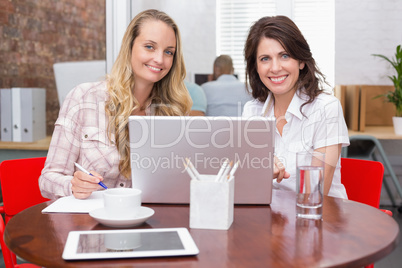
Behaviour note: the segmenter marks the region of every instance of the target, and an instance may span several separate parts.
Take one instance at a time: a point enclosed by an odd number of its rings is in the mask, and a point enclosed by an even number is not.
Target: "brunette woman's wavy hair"
[[[262,38],[270,38],[278,41],[289,55],[292,58],[305,63],[304,68],[299,73],[299,77],[296,86],[297,89],[303,90],[308,97],[308,101],[301,106],[300,109],[305,105],[314,101],[317,96],[323,92],[322,84],[326,83],[324,75],[320,72],[311,53],[309,45],[296,25],[292,20],[285,16],[268,16],[260,19],[251,27],[245,44],[244,53],[246,64],[246,82],[247,88],[254,98],[264,103],[271,91],[262,82],[257,71],[257,63],[256,59],[258,46]],[[247,86],[250,85],[251,89]]]
[[[150,97],[152,112],[153,115],[165,115],[172,116],[187,115],[191,109],[192,101],[184,83],[186,72],[182,51],[182,47],[180,33],[176,23],[166,13],[153,9],[140,12],[131,22],[128,26],[123,38],[120,51],[110,73],[107,77],[107,83],[109,98],[106,103],[105,107],[106,113],[109,117],[108,131],[110,140],[114,136],[114,140],[120,156],[119,169],[121,174],[127,178],[131,176],[129,139],[128,126],[128,119],[134,109],[140,108],[139,102],[133,95],[132,91],[135,86],[135,81],[131,64],[132,50],[133,45],[136,38],[140,33],[143,24],[150,20],[161,21],[173,29],[176,37],[176,48],[171,69],[166,76],[154,84]]]

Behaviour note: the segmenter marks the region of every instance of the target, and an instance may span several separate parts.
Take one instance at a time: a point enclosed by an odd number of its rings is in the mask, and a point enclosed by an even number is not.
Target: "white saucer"
[[[150,208],[141,206],[138,214],[135,218],[121,219],[115,219],[108,217],[107,213],[103,207],[98,209],[93,210],[89,212],[89,215],[100,223],[107,226],[112,227],[123,228],[130,227],[142,224],[143,223],[147,220],[154,214],[154,210]]]

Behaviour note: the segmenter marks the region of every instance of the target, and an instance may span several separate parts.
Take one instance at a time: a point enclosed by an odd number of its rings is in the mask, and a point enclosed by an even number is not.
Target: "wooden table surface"
[[[51,139],[51,136],[47,136],[46,138],[32,142],[12,142],[0,141],[0,149],[15,150],[40,150],[47,151],[49,147]]]
[[[23,259],[44,267],[245,267],[357,267],[367,265],[384,257],[396,248],[399,238],[399,227],[393,218],[373,207],[351,201],[325,196],[322,221],[295,219],[295,194],[291,192],[274,192],[272,206],[235,206],[234,221],[230,229],[226,231],[218,230],[188,229],[201,252],[196,256],[109,260],[65,261],[61,258],[68,233],[73,230],[94,230],[113,229],[99,224],[87,214],[64,214],[60,213],[42,214],[41,211],[48,203],[39,204],[18,214],[10,220],[6,227],[4,237],[9,248]],[[189,227],[189,207],[185,205],[157,205],[143,204],[154,209],[156,213],[144,224],[135,228],[152,228]]]
[[[357,131],[349,130],[348,133],[349,136],[358,135],[370,135],[375,137],[380,140],[382,139],[385,140],[397,140],[402,139],[402,135],[396,135],[393,126],[366,126],[364,131]]]

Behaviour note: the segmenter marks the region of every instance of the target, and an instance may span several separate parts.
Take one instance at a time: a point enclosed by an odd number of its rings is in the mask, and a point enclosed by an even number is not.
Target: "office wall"
[[[105,30],[105,0],[70,0],[48,1],[24,0],[0,0],[0,88],[17,87],[41,87],[46,89],[46,96],[47,100],[46,107],[47,134],[51,135],[59,110],[59,105],[53,70],[53,64],[57,62],[91,60],[105,60],[106,55]]]
[[[392,70],[386,63],[378,58],[371,56],[371,54],[383,54],[389,56],[394,55],[397,44],[402,44],[402,1],[398,0],[335,0],[335,6],[336,10],[335,17],[336,22],[335,25],[335,80],[336,84],[360,84],[383,85],[392,85],[387,76]]]
[[[85,1],[71,0],[50,1],[20,0],[0,0],[0,87],[20,86],[24,87],[33,86],[44,87],[47,91],[47,134],[51,133],[59,108],[52,66],[54,62],[82,60],[101,60],[106,58],[105,15],[105,0],[89,0]],[[390,84],[386,76],[391,69],[379,59],[372,57],[371,53],[381,53],[391,56],[397,44],[402,44],[402,0],[335,0],[336,11],[335,84]],[[216,49],[216,0],[193,1],[179,0],[153,0],[141,1],[134,1],[133,14],[146,8],[158,8],[164,10],[175,19],[181,29],[187,70],[192,74],[210,72]]]

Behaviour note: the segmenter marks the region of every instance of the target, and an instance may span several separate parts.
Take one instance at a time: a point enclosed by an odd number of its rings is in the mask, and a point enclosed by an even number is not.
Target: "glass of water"
[[[296,155],[296,165],[297,169],[296,190],[297,195],[296,204],[296,213],[297,217],[309,219],[322,219],[323,192],[324,180],[325,153],[315,152],[298,152]]]

